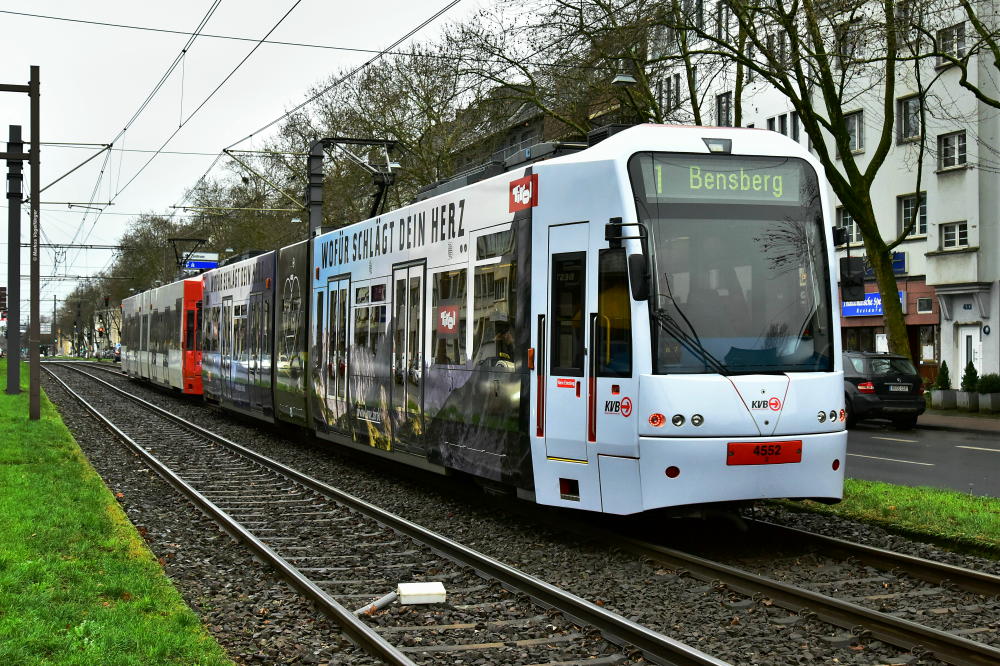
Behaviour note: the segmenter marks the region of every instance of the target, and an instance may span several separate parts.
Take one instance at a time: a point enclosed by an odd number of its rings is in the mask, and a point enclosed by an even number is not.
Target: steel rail
[[[434,551],[528,596],[543,606],[555,608],[581,625],[596,627],[608,641],[637,648],[652,662],[674,666],[729,666],[725,662],[550,584],[430,530],[329,485],[190,422],[82,370],[67,364],[67,366],[169,420],[246,457],[429,547]]]
[[[839,551],[880,567],[900,570],[917,578],[937,584],[954,585],[973,593],[989,596],[1000,596],[1000,576],[861,544],[764,521],[747,519],[750,526],[783,538],[801,541],[808,540],[827,551]]]
[[[412,661],[346,608],[340,604],[303,574],[212,502],[175,474],[164,464],[116,426],[96,408],[70,387],[47,366],[45,371],[88,411],[139,456],[161,477],[182,494],[233,537],[251,549],[255,555],[271,566],[305,596],[315,603],[321,612],[337,624],[358,646],[387,663],[402,666],[417,666]],[[107,383],[67,364],[68,367],[101,383]]]
[[[865,631],[878,640],[920,654],[927,655],[956,666],[995,666],[1000,663],[1000,649],[855,604],[791,585],[691,554],[617,534],[598,528],[587,528],[586,535],[600,537],[631,553],[667,564],[673,568],[686,571],[700,580],[723,583],[730,589],[748,596],[763,594],[779,606],[804,615],[812,615],[828,623],[859,633]]]

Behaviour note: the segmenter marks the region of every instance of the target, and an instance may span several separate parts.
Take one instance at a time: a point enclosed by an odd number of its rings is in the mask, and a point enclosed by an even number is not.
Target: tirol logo
[[[632,412],[632,401],[627,397],[620,400],[605,400],[605,414],[620,414],[625,418],[629,417]]]
[[[756,410],[760,410],[769,409],[773,411],[780,411],[782,403],[780,399],[776,397],[773,397],[768,400],[755,400],[751,401],[751,409]]]
[[[510,182],[509,212],[511,213],[538,205],[538,177],[536,173]]]

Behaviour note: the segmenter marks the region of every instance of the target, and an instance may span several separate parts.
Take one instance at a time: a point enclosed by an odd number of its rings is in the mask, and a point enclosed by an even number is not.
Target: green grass
[[[0,390],[0,664],[230,664],[229,659],[186,605],[96,472],[92,469],[48,398],[42,397],[42,418],[34,423],[27,419],[27,365],[22,370],[24,393],[13,397]],[[0,360],[0,378],[6,378],[6,360]]]
[[[797,507],[877,524],[893,531],[963,550],[975,552],[996,558],[1000,555],[1000,498],[981,497],[955,491],[924,487],[907,487],[880,482],[846,479],[843,502],[829,506],[809,501],[799,503],[785,502],[786,507]]]

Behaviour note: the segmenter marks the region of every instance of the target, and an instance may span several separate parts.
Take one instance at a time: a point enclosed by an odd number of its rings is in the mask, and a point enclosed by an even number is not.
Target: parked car
[[[898,428],[912,428],[916,423],[918,416],[926,410],[923,382],[911,360],[903,356],[885,353],[853,352],[843,354],[847,424],[852,427],[857,421],[872,418],[887,418]]]

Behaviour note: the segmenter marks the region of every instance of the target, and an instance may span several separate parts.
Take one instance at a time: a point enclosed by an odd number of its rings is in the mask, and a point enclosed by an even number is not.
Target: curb
[[[930,424],[923,424],[918,421],[914,429],[933,430],[959,432],[972,432],[984,434],[989,434],[1000,435],[1000,428],[994,429],[971,427],[966,427],[954,425]]]

